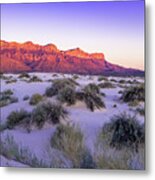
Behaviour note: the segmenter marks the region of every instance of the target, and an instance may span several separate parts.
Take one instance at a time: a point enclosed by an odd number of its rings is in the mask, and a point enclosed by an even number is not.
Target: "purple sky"
[[[43,44],[52,43],[56,44],[59,49],[64,50],[79,47],[88,52],[103,52],[108,61],[128,67],[132,67],[140,69],[144,69],[144,1],[140,1],[100,2],[55,3],[21,4],[1,4],[1,29],[2,31],[1,36],[2,40],[23,42],[28,41],[32,41],[35,43]]]

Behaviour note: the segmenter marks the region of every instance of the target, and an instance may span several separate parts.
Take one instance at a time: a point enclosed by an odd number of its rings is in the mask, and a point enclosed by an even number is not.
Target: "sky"
[[[135,1],[122,1],[88,2],[45,3],[5,4],[1,4],[1,40],[21,42],[30,41],[43,45],[53,43],[61,50],[66,50],[76,48],[78,47],[89,53],[100,52],[104,53],[106,60],[112,63],[139,69],[144,70],[144,0],[139,0]]]

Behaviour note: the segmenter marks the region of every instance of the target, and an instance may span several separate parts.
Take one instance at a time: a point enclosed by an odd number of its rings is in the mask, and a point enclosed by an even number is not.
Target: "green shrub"
[[[119,83],[123,84],[127,82],[123,79],[122,79],[118,81],[120,82]]]
[[[77,92],[77,99],[78,99],[85,102],[88,108],[92,111],[94,111],[95,108],[99,108],[97,109],[105,107],[105,105],[101,98],[101,93],[100,95],[99,90],[98,86],[97,86],[93,84],[89,84],[85,87],[84,88],[81,92]]]
[[[25,73],[21,73],[18,77],[19,78],[30,78],[30,75],[29,74],[24,72]]]
[[[67,158],[72,161],[74,169],[75,168],[80,168],[84,153],[85,153],[86,149],[84,143],[84,138],[82,133],[80,129],[76,127],[72,126],[59,125],[56,130],[54,134],[51,139],[51,145],[52,147],[57,149],[63,152],[66,157]]]
[[[145,93],[144,84],[142,84],[138,86],[132,86],[126,89],[123,93],[121,97],[121,99],[125,102],[130,102],[136,100],[141,101],[145,101]]]
[[[108,82],[104,82],[106,83],[101,83],[97,85],[101,88],[115,88],[115,87],[112,83]]]
[[[5,106],[9,104],[18,102],[18,98],[13,96],[13,91],[9,89],[7,90],[6,90],[2,92],[0,92],[0,107],[1,107]]]
[[[107,81],[108,81],[108,78],[103,76],[99,76],[101,77],[98,77],[98,81],[104,81],[102,80]]]
[[[42,101],[43,99],[42,95],[41,95],[37,93],[35,95],[34,93],[30,99],[29,105],[30,104],[31,105],[35,105]]]
[[[94,93],[92,92],[99,94],[100,93],[100,89],[99,86],[93,83],[88,84],[87,86],[85,86],[84,90],[85,92],[89,92]]]
[[[16,83],[18,81],[15,79],[10,79],[12,80],[8,80],[7,79],[6,84]]]
[[[64,103],[67,103],[69,105],[75,104],[76,100],[76,93],[74,88],[69,86],[67,86],[63,88],[59,91],[58,96],[58,100],[59,100]]]
[[[28,83],[29,81],[29,83],[32,82],[43,82],[41,81],[43,80],[38,77],[34,75],[29,79]]]
[[[13,95],[13,91],[9,89],[7,90],[6,90],[0,93],[3,95],[8,96]]]
[[[64,77],[63,79],[59,79],[53,80],[53,83],[51,87],[47,88],[45,94],[47,95],[45,96],[51,97],[58,94],[60,90],[66,87],[67,86],[74,88],[75,88],[76,85],[78,85],[73,79],[67,78],[65,79]]]
[[[139,105],[139,101],[136,99],[127,103],[129,104],[127,105],[132,106],[138,106]]]
[[[79,77],[79,76],[75,74],[74,76],[73,74],[73,79],[78,79]]]
[[[137,152],[138,151],[138,147],[140,144],[144,144],[145,138],[145,136],[144,125],[140,125],[135,117],[136,116],[131,116],[124,113],[117,116],[114,116],[111,121],[111,122],[103,126],[102,133],[103,137],[106,136],[108,140],[106,141],[110,142],[110,146],[113,147],[117,148],[115,149],[120,149],[124,147],[126,147],[131,148]]]
[[[60,104],[53,103],[49,101],[48,102],[44,102],[38,105],[37,106],[32,112],[32,123],[36,125],[38,128],[42,128],[46,121],[47,122],[55,124],[58,124],[60,122],[61,118],[64,119],[65,119],[68,113]]]
[[[7,118],[7,123],[6,121],[7,127],[7,128],[11,129],[18,125],[22,123],[25,123],[29,121],[30,119],[31,114],[28,112],[22,109],[18,111],[12,111]]]
[[[117,80],[115,79],[110,79],[111,82],[117,82]]]

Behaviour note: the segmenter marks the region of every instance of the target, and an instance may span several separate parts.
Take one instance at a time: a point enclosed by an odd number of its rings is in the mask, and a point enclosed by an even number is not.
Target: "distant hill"
[[[129,75],[142,76],[144,75],[144,71],[124,67],[107,62],[103,53],[94,53],[90,54],[84,51],[79,48],[71,49],[72,50],[63,51],[59,50],[54,44],[50,44],[43,46],[29,42],[22,43],[12,42],[7,42],[2,40],[0,41],[1,47],[1,72],[9,73],[9,72],[13,73],[24,72],[52,72],[81,74],[98,75],[108,75],[125,76]]]

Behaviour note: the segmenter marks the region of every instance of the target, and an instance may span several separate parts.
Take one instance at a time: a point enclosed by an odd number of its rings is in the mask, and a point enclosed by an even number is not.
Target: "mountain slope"
[[[90,54],[78,48],[73,49],[65,51],[60,51],[54,44],[50,44],[43,46],[30,42],[30,41],[23,43],[12,42],[0,41],[1,47],[1,72],[11,72],[15,73],[24,71],[33,72],[37,71],[38,72],[54,72],[67,73],[90,74],[94,74],[117,75],[143,75],[144,73],[143,71],[132,69],[126,68],[116,65],[110,63],[106,61],[103,53],[94,53]]]

